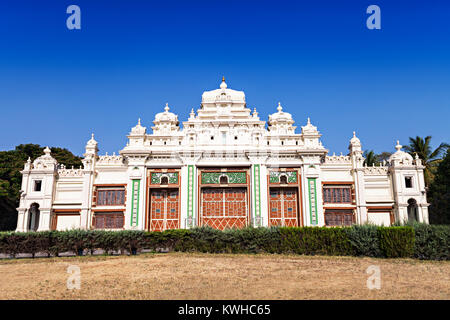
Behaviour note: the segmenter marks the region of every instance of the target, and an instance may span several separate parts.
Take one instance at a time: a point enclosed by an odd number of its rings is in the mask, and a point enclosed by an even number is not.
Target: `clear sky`
[[[94,131],[101,154],[117,152],[125,146],[127,134],[140,116],[143,125],[150,127],[156,113],[162,111],[167,101],[181,121],[187,120],[190,109],[199,107],[203,91],[218,88],[222,76],[226,77],[228,88],[245,91],[248,107],[257,109],[263,121],[275,111],[279,100],[285,111],[292,113],[299,133],[308,116],[322,134],[323,145],[333,153],[347,153],[348,143],[355,129],[365,149],[372,149],[376,152],[393,151],[396,139],[406,145],[409,136],[433,136],[434,146],[443,141],[450,142],[450,1],[320,1],[206,0],[177,1],[111,0],[41,0],[37,1],[1,0],[0,5],[0,150],[6,150],[23,143],[65,147],[79,155],[83,154],[86,141]],[[81,30],[68,30],[66,26],[66,7],[76,3],[81,9]],[[381,8],[381,30],[370,30],[366,28],[367,6],[375,4]]]

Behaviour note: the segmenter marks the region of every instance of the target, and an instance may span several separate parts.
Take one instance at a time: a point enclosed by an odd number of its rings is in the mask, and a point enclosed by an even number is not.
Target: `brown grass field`
[[[136,256],[100,256],[6,260],[0,260],[0,299],[189,299],[365,299],[450,299],[450,261],[422,261],[410,259],[383,259],[348,257],[305,256],[283,255],[247,255],[170,253],[168,254],[143,254]],[[365,270],[371,265],[379,265],[381,270],[381,290],[369,290],[365,284],[369,276]],[[69,276],[67,269],[69,265],[78,265],[81,271],[81,288],[69,290],[66,283]]]

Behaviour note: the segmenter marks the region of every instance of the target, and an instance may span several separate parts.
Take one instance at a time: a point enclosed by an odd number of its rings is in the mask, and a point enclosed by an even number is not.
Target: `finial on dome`
[[[220,88],[224,90],[225,89],[227,88],[227,85],[225,81],[225,77],[223,75],[222,80],[222,82],[220,86]]]
[[[307,120],[307,125],[310,125],[311,124],[310,117],[308,117]]]
[[[356,133],[357,132],[353,131],[353,138],[356,138]]]
[[[168,104],[167,102],[164,109],[166,113],[167,112],[170,110],[170,109],[168,105]]]
[[[47,145],[45,149],[44,148],[44,152],[47,156],[48,155],[52,152],[51,151]]]
[[[396,151],[401,151],[402,147],[402,145],[400,145],[399,140],[397,140],[397,144],[395,148],[398,150]]]
[[[141,118],[138,118],[138,124],[140,127],[141,123]]]
[[[278,107],[277,108],[278,112],[282,112],[282,107],[280,102],[278,102]]]

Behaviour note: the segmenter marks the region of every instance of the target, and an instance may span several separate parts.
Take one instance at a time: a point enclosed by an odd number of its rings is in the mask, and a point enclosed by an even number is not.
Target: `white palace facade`
[[[78,229],[128,229],[158,231],[169,229],[208,226],[220,229],[250,226],[339,226],[370,223],[380,225],[388,225],[415,220],[428,223],[428,208],[421,160],[401,150],[402,146],[397,142],[396,152],[380,166],[365,167],[361,143],[354,133],[350,141],[348,155],[330,155],[320,140],[321,134],[309,119],[298,134],[291,115],[279,104],[276,113],[270,115],[267,123],[259,118],[257,111],[247,108],[244,92],[228,89],[224,78],[219,89],[203,92],[200,109],[193,111],[180,128],[177,115],[170,112],[167,104],[163,112],[156,114],[151,132],[139,122],[128,135],[128,142],[118,155],[98,155],[98,144],[93,135],[87,143],[82,168],[67,168],[57,163],[47,147],[43,155],[33,161],[29,159],[24,165],[20,204],[18,210],[17,231],[31,231]]]

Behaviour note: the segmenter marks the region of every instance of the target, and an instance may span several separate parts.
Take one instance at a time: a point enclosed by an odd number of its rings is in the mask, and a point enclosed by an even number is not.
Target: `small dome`
[[[350,139],[350,144],[353,145],[361,145],[360,139],[356,137],[356,133],[354,130],[353,135],[353,136],[351,140]]]
[[[315,135],[318,134],[318,131],[316,126],[312,125],[309,117],[308,116],[306,126],[302,126],[302,134],[306,135],[311,134]]]
[[[222,84],[221,82],[220,87],[223,91],[224,90],[227,88],[227,85],[225,81],[225,80],[224,76],[222,79]]]
[[[96,146],[98,144],[96,140],[94,138],[94,133],[92,133],[91,136],[91,138],[87,143],[88,146]]]
[[[399,144],[399,141],[397,141],[397,144],[395,148],[397,149],[397,151],[389,157],[389,162],[392,163],[393,161],[404,162],[406,159],[406,161],[411,163],[413,162],[413,158],[409,153],[402,151],[401,150],[403,146]]]
[[[178,116],[171,112],[169,112],[170,109],[167,102],[166,105],[164,109],[166,111],[158,113],[157,113],[155,117],[155,122],[178,122]]]
[[[141,120],[139,117],[138,122],[138,124],[134,127],[131,130],[131,134],[134,135],[142,135],[146,133],[146,127],[141,126]]]
[[[292,115],[290,113],[284,112],[280,102],[278,104],[277,110],[278,112],[271,115],[269,115],[269,123],[276,122],[284,122],[293,123]]]

